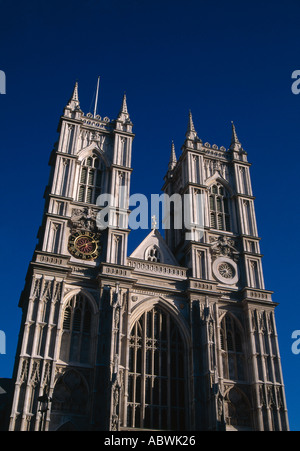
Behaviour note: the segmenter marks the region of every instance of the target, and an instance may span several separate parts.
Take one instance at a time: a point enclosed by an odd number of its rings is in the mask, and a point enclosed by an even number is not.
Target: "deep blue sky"
[[[172,139],[178,155],[185,136],[189,108],[192,112],[195,126],[201,140],[229,147],[231,135],[231,119],[235,123],[238,135],[253,165],[251,171],[261,245],[266,288],[274,291],[274,301],[280,304],[276,309],[277,323],[291,429],[300,430],[300,417],[298,406],[300,402],[300,356],[291,354],[292,331],[300,329],[299,270],[299,232],[300,96],[292,95],[292,71],[300,69],[300,0],[272,1],[154,0],[150,2],[134,0],[119,1],[83,0],[19,1],[0,1],[0,70],[5,71],[7,79],[7,95],[0,95],[1,171],[0,185],[2,202],[0,227],[1,245],[1,276],[0,329],[5,331],[7,339],[7,355],[0,355],[0,377],[11,377],[21,313],[17,306],[29,262],[32,256],[43,211],[43,194],[49,175],[48,159],[57,136],[56,129],[60,115],[78,78],[81,107],[85,113],[92,110],[97,78],[101,76],[98,113],[102,116],[116,118],[125,90],[136,137],[134,141],[133,158],[132,192],[159,193],[167,167]],[[144,237],[145,232],[134,232],[130,238],[130,251]]]

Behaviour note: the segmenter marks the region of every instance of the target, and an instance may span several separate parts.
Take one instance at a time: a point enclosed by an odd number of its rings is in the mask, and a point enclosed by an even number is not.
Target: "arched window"
[[[251,412],[249,400],[245,394],[245,393],[236,387],[233,387],[226,393],[224,401],[225,401],[225,421],[228,429],[235,430],[252,430]]]
[[[229,197],[227,192],[222,185],[217,183],[213,185],[210,189],[209,199],[210,213],[210,226],[215,229],[227,231],[230,231],[230,225],[229,202]]]
[[[60,354],[60,359],[66,362],[79,363],[89,363],[91,356],[91,341],[92,315],[90,301],[83,295],[79,293],[71,298],[66,305],[63,315],[63,327]]]
[[[95,204],[97,199],[101,192],[102,176],[102,170],[103,170],[101,161],[96,157],[98,156],[93,155],[84,160],[82,164],[79,183],[78,197],[78,201],[93,204]]]
[[[238,380],[245,380],[245,374],[244,367],[245,363],[244,358],[242,340],[242,336],[240,331],[234,319],[230,314],[226,314],[222,320],[221,324],[220,333],[220,342],[222,355],[223,369],[223,376],[225,379]]]
[[[147,248],[146,256],[146,260],[154,262],[161,262],[161,257],[159,249],[155,246],[153,246],[148,249]]]
[[[128,392],[127,415],[127,427],[153,429],[185,430],[185,410],[186,406],[185,399],[185,370],[186,366],[183,342],[178,328],[170,315],[158,307],[155,307],[151,310],[144,313],[134,325],[130,335],[129,354]]]

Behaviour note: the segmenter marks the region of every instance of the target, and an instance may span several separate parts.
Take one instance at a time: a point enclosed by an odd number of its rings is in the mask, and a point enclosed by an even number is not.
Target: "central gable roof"
[[[170,265],[179,266],[178,262],[169,248],[166,243],[164,239],[160,233],[157,229],[152,229],[151,231],[141,243],[133,252],[129,257],[141,260],[147,260],[147,254],[150,249],[158,249],[159,252],[160,262],[166,264]]]

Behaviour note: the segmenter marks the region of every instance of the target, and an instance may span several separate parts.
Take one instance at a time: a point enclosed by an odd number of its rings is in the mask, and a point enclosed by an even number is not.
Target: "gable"
[[[164,239],[160,233],[157,229],[153,229],[142,242],[134,251],[130,256],[130,258],[134,258],[136,259],[157,262],[172,265],[179,266],[179,265],[173,254],[167,245]]]

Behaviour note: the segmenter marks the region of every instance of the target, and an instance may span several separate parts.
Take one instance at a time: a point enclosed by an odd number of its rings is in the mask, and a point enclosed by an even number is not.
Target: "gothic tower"
[[[45,194],[45,208],[42,225],[38,234],[38,242],[27,274],[26,283],[20,302],[23,313],[22,327],[15,372],[16,381],[10,426],[11,430],[22,430],[57,429],[64,423],[63,427],[73,428],[72,413],[77,419],[76,428],[84,428],[96,421],[100,404],[109,402],[101,384],[103,359],[108,366],[114,361],[114,354],[107,342],[106,320],[101,315],[105,310],[105,303],[100,306],[100,298],[117,296],[115,283],[113,289],[98,278],[100,261],[106,263],[105,273],[112,266],[117,273],[119,265],[126,265],[128,229],[128,198],[118,195],[129,191],[130,187],[132,142],[134,137],[125,95],[117,119],[112,121],[107,117],[102,118],[95,114],[81,112],[76,82],[71,98],[65,107],[58,126],[59,138],[51,154],[49,164],[51,168],[50,178]],[[109,194],[113,200],[108,225],[104,231],[100,231],[96,224],[101,208],[96,205],[97,197],[103,193]],[[38,398],[44,395],[53,400],[45,421],[39,411]],[[108,428],[104,422],[101,427]],[[105,328],[99,326],[102,321]]]
[[[274,314],[275,305],[264,285],[249,168],[246,154],[232,124],[232,141],[229,149],[203,143],[198,136],[190,113],[186,138],[178,161],[173,143],[163,190],[169,201],[169,220],[164,239],[154,224],[151,231],[128,258],[127,251],[132,142],[134,137],[125,95],[116,121],[80,110],[77,82],[72,96],[64,110],[58,126],[59,138],[50,157],[51,174],[45,194],[45,209],[34,255],[29,267],[20,303],[23,315],[14,373],[15,385],[10,422],[11,430],[190,430],[288,430],[288,423],[283,382]]]
[[[192,341],[191,353],[193,362],[192,373],[193,392],[195,399],[195,428],[213,429],[213,417],[216,429],[288,430],[288,424],[280,359],[274,315],[275,304],[271,300],[272,292],[265,289],[254,205],[247,154],[238,139],[235,127],[232,122],[232,137],[229,149],[203,142],[197,135],[190,111],[186,138],[178,162],[173,143],[168,171],[163,189],[172,200],[173,194],[188,195],[184,207],[188,220],[180,227],[174,214],[170,229],[166,231],[166,242],[180,264],[189,268],[188,275],[187,295],[190,312],[189,318]]]

